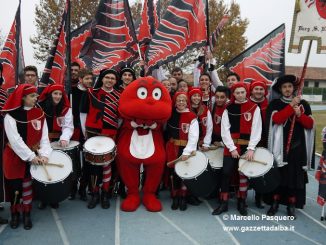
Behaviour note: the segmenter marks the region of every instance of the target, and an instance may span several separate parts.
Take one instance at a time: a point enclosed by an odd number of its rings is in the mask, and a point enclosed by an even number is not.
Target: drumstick
[[[47,163],[44,165],[53,166],[54,166],[62,168],[64,167],[64,164],[56,163]]]
[[[52,181],[50,180],[52,179],[48,172],[45,164],[43,162],[42,164],[43,168],[46,174],[48,181]]]
[[[252,162],[253,162],[265,165],[267,165],[267,163],[265,162],[253,159],[254,160],[247,160],[246,158],[242,157],[239,158],[247,161]]]
[[[182,156],[180,156],[180,157],[174,160],[167,163],[167,166],[170,166],[175,163],[181,160]],[[196,151],[194,151],[190,153],[192,154],[188,157],[192,157],[196,155]]]
[[[17,201],[17,198],[19,194],[19,191],[15,191],[14,205],[16,205]]]

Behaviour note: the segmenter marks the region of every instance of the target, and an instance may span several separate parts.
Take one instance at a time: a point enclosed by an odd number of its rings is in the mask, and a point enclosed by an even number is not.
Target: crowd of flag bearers
[[[308,140],[305,132],[313,129],[314,124],[309,103],[294,94],[298,85],[297,77],[290,75],[279,77],[270,89],[279,96],[268,103],[268,86],[263,81],[242,82],[238,74],[230,73],[227,77],[225,87],[220,80],[214,84],[209,73],[202,73],[198,78],[197,87],[188,85],[180,68],[175,68],[169,79],[162,79],[162,83],[170,93],[173,103],[172,115],[164,127],[164,138],[166,142],[167,164],[178,160],[187,161],[197,151],[207,152],[212,147],[224,147],[222,160],[224,165],[216,171],[217,185],[209,196],[215,198],[218,204],[212,214],[217,215],[228,211],[230,195],[234,193],[237,199],[237,209],[241,215],[247,215],[247,192],[250,187],[248,179],[239,169],[239,159],[243,158],[247,161],[254,160],[255,150],[259,147],[267,148],[274,154],[275,166],[280,173],[280,185],[271,192],[256,192],[255,203],[258,208],[264,208],[262,201],[270,205],[267,215],[276,215],[280,204],[286,205],[288,216],[296,217],[295,208],[303,208],[305,201],[305,186],[307,182],[306,166],[311,157],[308,149],[313,147],[313,142]],[[85,141],[96,136],[106,136],[116,142],[122,122],[118,112],[119,99],[125,88],[136,79],[135,71],[130,67],[124,67],[119,71],[112,69],[102,70],[94,84],[92,71],[80,68],[79,63],[72,63],[72,94],[70,102],[62,85],[52,84],[44,88],[37,88],[37,71],[35,67],[30,66],[25,69],[25,83],[18,85],[9,97],[5,90],[0,90],[0,104],[2,113],[1,124],[3,159],[3,170],[7,201],[11,203],[11,215],[10,226],[14,229],[19,226],[22,214],[24,229],[32,229],[31,211],[33,197],[38,195],[33,190],[30,168],[34,165],[49,165],[49,156],[52,151],[51,142],[58,142],[60,147],[65,148],[74,140],[79,142],[78,152],[82,152]],[[118,192],[123,198],[126,190],[119,175],[115,162],[104,166],[97,166],[87,160],[79,153],[72,164],[80,166],[79,170],[74,172],[69,199],[73,201],[78,193],[81,200],[88,201],[87,208],[92,209],[100,203],[102,208],[106,209],[110,208],[110,199],[113,193]],[[201,201],[187,186],[174,169],[177,163],[167,165],[164,171],[161,188],[170,190],[173,210],[179,209],[183,211],[187,209],[187,204],[200,205]],[[286,144],[292,120],[294,120],[294,132],[289,152],[286,151]],[[53,208],[59,208],[59,203],[48,203],[44,200],[39,202],[38,208],[43,209],[49,204]],[[7,221],[1,218],[2,224]]]

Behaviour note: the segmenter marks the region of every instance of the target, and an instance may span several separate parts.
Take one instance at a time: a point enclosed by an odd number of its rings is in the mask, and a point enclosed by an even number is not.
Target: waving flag
[[[77,62],[82,66],[80,67],[84,67],[87,65],[79,58],[81,50],[88,36],[89,37],[91,33],[91,20],[83,25],[71,32],[71,61],[73,62]]]
[[[317,40],[317,53],[319,54],[323,53],[324,55],[326,52],[326,0],[296,0],[292,28],[290,41],[289,46],[289,53],[301,53],[303,41],[306,40]]]
[[[187,51],[195,47],[201,47],[207,44],[207,28],[206,21],[205,6],[202,0],[173,0],[168,7],[152,39],[146,52],[146,60],[148,67],[148,72],[164,64],[174,60],[183,55]]]
[[[244,51],[239,55],[224,65],[229,70],[238,74],[244,82],[250,82],[253,80],[265,81],[267,84],[271,84],[274,79],[284,74],[285,70],[285,26],[286,25],[282,24],[263,38],[253,45]]]
[[[20,17],[21,1],[19,4],[15,17],[14,21],[12,25],[9,33],[0,55],[0,61],[3,65],[3,74],[4,82],[2,86],[3,89],[8,89],[13,88],[19,83],[19,75],[22,74],[24,67],[24,60],[22,43],[21,28],[21,21]]]
[[[91,34],[87,39],[82,49],[80,57],[85,63],[87,67],[92,68],[94,73],[98,75],[101,69],[108,68],[114,68],[130,62],[138,55],[135,48],[136,40],[136,36],[132,21],[129,5],[127,0],[101,0],[97,12],[95,19],[92,23]]]
[[[153,0],[145,0],[141,16],[141,21],[139,27],[137,31],[138,35],[138,40],[141,50],[143,57],[149,44],[158,26],[158,18],[157,14],[156,7],[153,2]]]
[[[60,27],[59,26],[57,37],[54,42],[48,59],[40,81],[41,85],[52,84],[56,83],[59,84],[64,85],[65,74],[67,67],[66,61],[67,43],[66,39],[67,31],[67,20],[68,0],[66,4],[65,10],[63,14]]]
[[[209,39],[210,49],[212,52],[217,43],[218,38],[221,34],[223,28],[228,21],[230,17],[228,14],[225,14],[222,18],[214,32],[212,33]]]

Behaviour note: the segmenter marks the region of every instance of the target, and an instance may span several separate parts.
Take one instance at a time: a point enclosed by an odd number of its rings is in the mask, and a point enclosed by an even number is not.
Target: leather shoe
[[[24,212],[23,215],[23,219],[24,229],[26,230],[30,230],[32,227],[33,226],[32,223],[30,215],[30,212]]]

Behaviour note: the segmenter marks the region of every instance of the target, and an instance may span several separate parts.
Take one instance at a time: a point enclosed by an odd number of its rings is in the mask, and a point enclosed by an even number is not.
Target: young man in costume
[[[280,98],[272,100],[267,109],[267,122],[269,123],[268,140],[268,148],[274,154],[274,158],[278,165],[281,177],[281,183],[278,189],[275,190],[272,197],[272,204],[267,214],[272,216],[277,213],[280,203],[287,205],[287,211],[288,215],[296,218],[295,211],[295,207],[303,208],[305,201],[305,186],[307,182],[307,178],[306,167],[311,163],[312,151],[314,139],[312,131],[314,125],[314,121],[311,115],[311,109],[308,103],[295,94],[298,84],[298,80],[296,76],[290,75],[286,75],[278,78],[271,88],[280,94]],[[293,133],[288,154],[286,151],[288,136],[293,118],[295,120]]]
[[[247,89],[247,84],[238,82],[232,85],[232,97],[230,103],[224,111],[222,116],[221,131],[221,135],[225,146],[222,172],[221,191],[220,195],[221,203],[213,212],[214,216],[228,211],[229,188],[230,184],[230,179],[234,171],[238,171],[238,164],[240,156],[244,154],[247,160],[252,160],[256,146],[260,140],[262,127],[260,111],[259,107],[254,103],[247,99],[248,92]],[[237,208],[241,215],[247,215],[247,210],[245,201],[247,195],[248,181],[246,176],[239,172],[239,188],[237,192],[238,202]]]
[[[89,88],[87,93],[84,94],[81,102],[80,113],[81,126],[86,139],[88,139],[94,136],[105,136],[115,140],[118,128],[118,108],[120,96],[120,92],[115,87],[119,78],[117,71],[113,69],[106,69],[101,71],[94,88]],[[100,200],[99,190],[99,186],[102,182],[101,204],[102,208],[107,209],[110,207],[109,194],[109,189],[112,172],[110,164],[103,166],[98,166],[85,162],[95,181],[92,183],[93,187],[91,191],[92,193],[92,198],[89,203],[87,208],[94,209]]]

